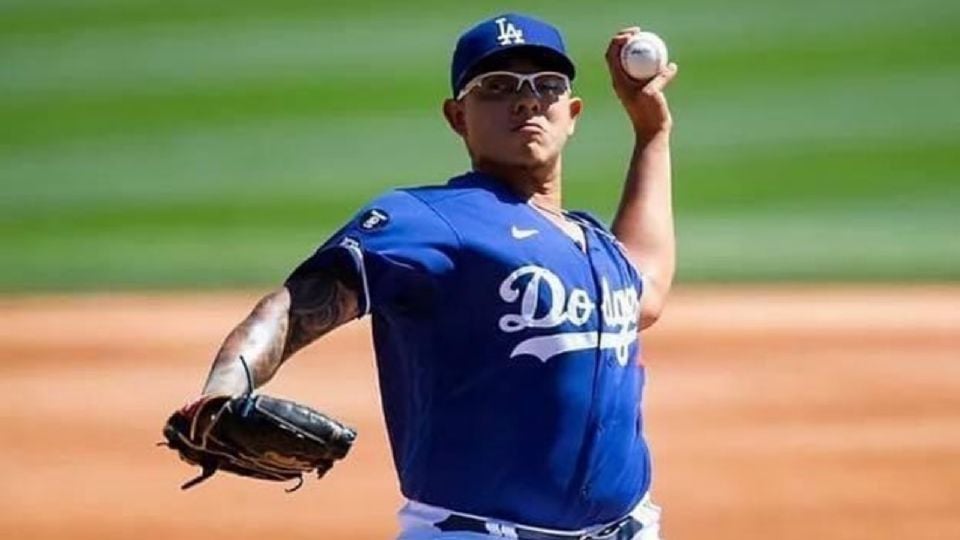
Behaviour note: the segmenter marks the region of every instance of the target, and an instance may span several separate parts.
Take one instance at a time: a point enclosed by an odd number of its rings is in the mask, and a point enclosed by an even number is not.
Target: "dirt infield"
[[[680,289],[657,328],[645,336],[645,360],[650,374],[645,406],[655,462],[655,496],[663,506],[666,539],[960,539],[960,286],[869,287]],[[279,485],[218,477],[186,494],[177,486],[195,473],[166,449],[154,447],[167,413],[197,392],[221,339],[257,298],[255,293],[0,298],[0,447],[0,539],[250,539],[392,539],[399,496],[387,447],[366,323],[354,323],[296,357],[267,388],[272,393],[295,397],[343,418],[362,433],[354,453],[322,482],[310,481],[297,494],[286,495]]]

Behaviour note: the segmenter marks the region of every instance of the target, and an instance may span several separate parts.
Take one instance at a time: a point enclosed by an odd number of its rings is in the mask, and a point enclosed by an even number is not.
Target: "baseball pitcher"
[[[296,478],[303,471],[325,472],[353,443],[353,431],[315,411],[252,394],[295,352],[352,319],[370,316],[386,426],[405,504],[400,511],[401,540],[511,538],[538,540],[593,539],[658,539],[660,510],[650,499],[651,465],[641,411],[644,372],[640,352],[640,331],[657,321],[671,286],[675,263],[670,160],[671,117],[663,91],[678,71],[671,63],[649,80],[630,79],[619,62],[621,48],[639,29],[630,27],[614,34],[605,54],[613,85],[636,137],[616,215],[610,227],[586,212],[562,209],[562,152],[584,109],[572,86],[576,70],[558,30],[542,20],[509,13],[482,21],[460,35],[450,65],[450,96],[442,105],[448,126],[462,139],[472,169],[440,184],[394,190],[375,198],[295,269],[280,288],[264,297],[225,340],[199,400],[175,413],[167,427],[168,441],[190,462],[203,466],[205,475],[219,468],[267,479]],[[314,446],[284,451],[301,457],[269,461],[270,436],[295,431]],[[299,465],[274,478],[274,469],[292,461]]]

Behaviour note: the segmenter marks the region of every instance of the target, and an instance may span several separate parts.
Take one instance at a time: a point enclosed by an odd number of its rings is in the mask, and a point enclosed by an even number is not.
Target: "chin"
[[[514,144],[491,151],[485,154],[484,160],[504,166],[532,169],[540,168],[548,165],[556,159],[557,155],[538,141],[529,140],[518,144]]]
[[[510,161],[518,165],[532,167],[544,165],[548,163],[553,159],[553,153],[540,142],[535,140],[527,140],[511,149],[510,154]]]

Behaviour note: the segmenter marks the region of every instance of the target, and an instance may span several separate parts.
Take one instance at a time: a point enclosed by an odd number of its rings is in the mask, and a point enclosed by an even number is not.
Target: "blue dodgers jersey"
[[[447,185],[395,190],[375,199],[294,273],[309,272],[312,267],[347,267],[362,289],[361,311],[371,314],[383,409],[402,492],[409,499],[453,510],[522,524],[559,529],[578,529],[621,518],[641,499],[650,485],[650,460],[642,429],[641,402],[644,372],[639,360],[638,319],[641,278],[609,231],[585,212],[568,213],[585,230],[586,252],[554,224],[495,179],[475,172],[451,179]]]

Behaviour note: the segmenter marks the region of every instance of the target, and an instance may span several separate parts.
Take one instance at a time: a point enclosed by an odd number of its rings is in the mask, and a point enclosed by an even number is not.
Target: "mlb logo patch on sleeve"
[[[376,230],[385,227],[390,219],[388,214],[383,210],[375,208],[369,210],[362,215],[359,222],[361,229],[368,231]]]

